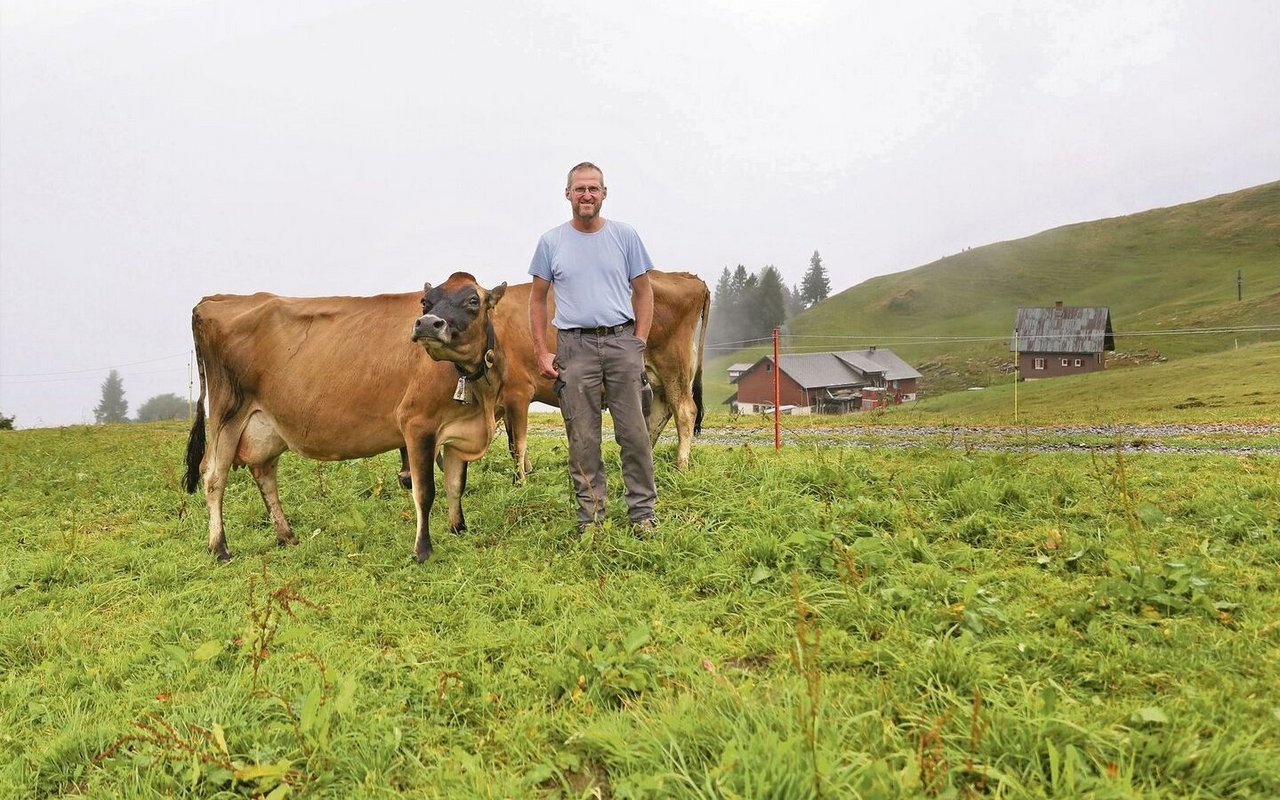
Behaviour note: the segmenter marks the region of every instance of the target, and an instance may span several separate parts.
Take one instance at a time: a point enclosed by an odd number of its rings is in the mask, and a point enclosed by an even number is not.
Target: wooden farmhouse
[[[1108,306],[1065,307],[1060,300],[1053,307],[1021,307],[1017,309],[1014,335],[1010,341],[1010,350],[1016,352],[1020,378],[1029,380],[1096,371],[1105,369],[1105,351],[1116,351]]]
[[[796,414],[821,413],[848,413],[916,399],[921,374],[891,351],[873,347],[868,350],[782,355],[776,370],[779,380],[779,405],[785,412]],[[773,409],[775,364],[772,356],[765,356],[741,373],[736,380],[738,391],[729,401],[734,410],[740,413],[761,413]]]

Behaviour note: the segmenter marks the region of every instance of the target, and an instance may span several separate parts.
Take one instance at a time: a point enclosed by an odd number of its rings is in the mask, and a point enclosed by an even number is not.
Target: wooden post
[[[772,334],[773,346],[774,378],[773,388],[774,392],[774,415],[775,451],[780,450],[781,443],[780,430],[780,376],[779,353],[779,329],[775,327]]]
[[[1016,426],[1018,419],[1018,387],[1020,376],[1020,353],[1018,335],[1018,331],[1015,327],[1014,334],[1015,353],[1014,364],[1014,374],[1015,378],[1014,395],[1014,421]]]

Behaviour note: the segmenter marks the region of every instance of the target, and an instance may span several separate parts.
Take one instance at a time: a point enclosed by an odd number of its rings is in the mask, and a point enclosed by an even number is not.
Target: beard
[[[574,216],[579,219],[584,220],[591,220],[596,218],[600,215],[602,203],[598,200],[593,203],[589,204],[579,201],[574,201],[573,206]]]

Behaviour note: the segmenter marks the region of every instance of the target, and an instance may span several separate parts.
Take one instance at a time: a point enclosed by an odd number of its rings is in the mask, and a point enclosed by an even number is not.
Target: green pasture
[[[186,428],[172,423],[0,432],[0,797],[885,798],[948,797],[1277,797],[1280,785],[1280,456],[1127,454],[1107,447],[1072,453],[979,452],[935,446],[854,448],[794,443],[782,448],[696,443],[691,470],[675,472],[671,443],[658,446],[661,531],[644,541],[629,534],[618,494],[615,453],[609,524],[584,538],[576,536],[559,426],[540,418],[530,443],[536,470],[517,487],[501,442],[471,472],[466,505],[471,531],[450,535],[441,502],[431,515],[437,555],[424,566],[411,561],[413,506],[395,482],[396,456],[322,465],[287,455],[281,465],[282,498],[302,543],[280,550],[249,476],[233,474],[225,509],[233,561],[220,565],[207,553],[204,499],[179,491]]]
[[[1268,342],[1212,354],[1184,358],[1174,361],[1043,380],[1015,382],[1012,375],[980,391],[953,392],[888,409],[875,415],[878,422],[902,422],[909,419],[930,423],[1061,425],[1186,422],[1197,423],[1272,423],[1280,421],[1280,342]]]

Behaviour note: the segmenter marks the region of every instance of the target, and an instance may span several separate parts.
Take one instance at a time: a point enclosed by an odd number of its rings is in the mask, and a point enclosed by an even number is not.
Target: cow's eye
[[[425,298],[424,297],[421,303],[424,314],[428,312],[432,306],[432,302]]]
[[[478,297],[471,297],[468,302],[468,306],[472,308],[478,308],[480,304],[480,301]]]

